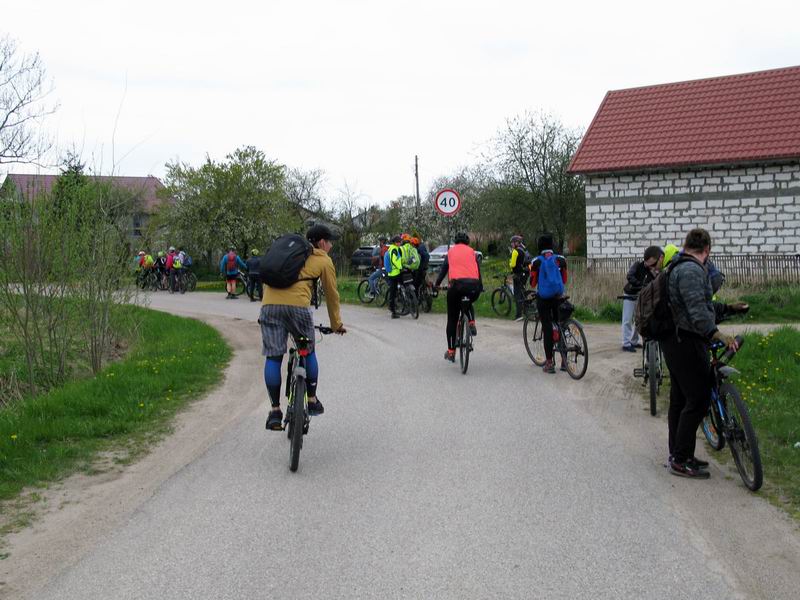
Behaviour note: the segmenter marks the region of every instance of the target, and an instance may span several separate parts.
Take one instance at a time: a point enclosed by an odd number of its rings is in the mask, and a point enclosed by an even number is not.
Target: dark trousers
[[[450,286],[447,293],[447,318],[446,333],[448,349],[454,349],[456,346],[456,329],[461,307],[461,300],[465,297],[469,297],[470,303],[468,312],[470,321],[474,321],[474,308],[472,304],[479,296],[481,292],[479,281],[470,279],[463,280],[459,279],[450,282]]]
[[[255,297],[261,297],[261,281],[259,273],[248,273],[247,280],[247,290],[248,296]]]
[[[396,314],[396,308],[397,286],[400,281],[400,275],[392,276],[394,277],[387,276],[388,290],[388,303],[391,314]]]
[[[420,290],[421,290],[422,286],[425,281],[427,272],[427,268],[420,267],[414,274],[414,286],[418,294]]]
[[[514,274],[513,277],[514,297],[516,308],[515,318],[522,316],[524,303],[524,293],[527,276],[523,273],[519,274]]]
[[[546,299],[537,296],[537,309],[542,328],[543,342],[547,361],[553,361],[553,351],[554,347],[553,332],[553,323],[558,321],[558,307],[561,300],[557,297]]]
[[[708,343],[698,337],[687,333],[681,333],[680,338],[672,336],[661,343],[664,356],[670,375],[670,403],[668,415],[669,439],[669,452],[676,462],[684,462],[695,455],[697,429],[709,411],[712,382]]]

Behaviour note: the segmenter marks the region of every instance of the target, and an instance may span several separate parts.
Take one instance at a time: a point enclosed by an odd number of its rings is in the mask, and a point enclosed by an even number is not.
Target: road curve
[[[257,401],[223,431],[214,444],[158,486],[154,493],[33,596],[40,599],[355,598],[796,598],[800,587],[800,541],[795,524],[759,497],[749,493],[727,467],[712,466],[712,480],[698,483],[670,476],[664,468],[666,424],[647,415],[639,390],[628,382],[633,359],[617,350],[617,328],[587,327],[591,354],[588,376],[575,383],[564,374],[546,375],[531,365],[522,345],[519,324],[482,320],[468,376],[444,360],[444,316],[435,315],[392,321],[384,311],[343,307],[346,337],[327,336],[318,346],[325,416],[313,419],[297,473],[289,473],[287,436],[264,430],[265,404]],[[259,353],[258,307],[244,299],[225,301],[221,294],[179,296],[152,296],[152,308],[213,319],[243,343],[233,362]],[[265,394],[260,370],[244,375],[253,394]],[[322,308],[317,321],[328,323]]]

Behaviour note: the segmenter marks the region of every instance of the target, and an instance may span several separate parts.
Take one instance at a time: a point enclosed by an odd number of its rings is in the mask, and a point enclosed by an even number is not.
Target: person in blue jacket
[[[236,299],[235,290],[237,278],[241,269],[247,270],[245,264],[236,252],[234,247],[230,247],[228,253],[222,256],[219,267],[221,273],[225,276],[227,293],[226,299]]]

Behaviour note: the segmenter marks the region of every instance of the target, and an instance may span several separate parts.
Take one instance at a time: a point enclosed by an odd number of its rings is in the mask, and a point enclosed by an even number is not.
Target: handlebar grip
[[[727,361],[731,359],[735,352],[729,348],[722,354],[721,358],[723,361]],[[737,344],[740,350],[744,342],[743,336],[738,335],[734,338]]]
[[[335,332],[332,328],[323,326],[318,326],[314,327],[323,334],[331,334]]]

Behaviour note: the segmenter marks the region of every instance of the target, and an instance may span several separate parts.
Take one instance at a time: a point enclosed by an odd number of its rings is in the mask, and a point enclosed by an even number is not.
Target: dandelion
[[[139,407],[142,408],[144,407],[144,403],[139,403]]]

